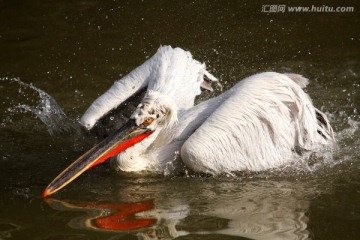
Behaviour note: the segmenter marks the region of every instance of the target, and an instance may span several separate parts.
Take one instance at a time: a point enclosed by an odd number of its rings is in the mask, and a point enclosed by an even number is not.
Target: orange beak
[[[127,123],[108,137],[88,151],[74,162],[55,178],[47,187],[43,193],[43,197],[46,197],[58,191],[64,187],[75,179],[84,172],[89,169],[99,164],[123,151],[148,137],[152,132],[143,125],[137,126],[134,120],[130,119]]]

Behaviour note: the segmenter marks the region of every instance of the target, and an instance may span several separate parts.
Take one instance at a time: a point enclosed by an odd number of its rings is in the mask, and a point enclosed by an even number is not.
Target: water
[[[356,12],[339,14],[333,13],[261,13],[263,2],[242,3],[221,1],[172,2],[164,1],[133,1],[126,3],[119,1],[81,1],[73,3],[54,1],[0,1],[0,169],[0,239],[311,239],[358,239],[360,222],[360,163],[359,158],[360,134],[359,130],[360,86],[359,9],[358,3],[332,2],[332,6],[354,5]],[[88,172],[46,202],[41,197],[42,190],[56,175],[98,140],[100,136],[116,126],[115,120],[122,121],[130,114],[136,104],[130,102],[113,118],[107,118],[108,128],[88,133],[77,124],[77,120],[93,100],[115,81],[150,57],[161,44],[170,44],[191,51],[196,59],[205,62],[212,73],[221,79],[225,91],[246,75],[266,70],[301,73],[310,79],[310,85],[307,89],[317,107],[326,112],[332,122],[338,142],[338,150],[323,160],[317,158],[308,165],[259,173],[242,173],[235,177],[177,176],[132,177],[128,176],[118,177],[106,163]],[[219,94],[219,89],[212,94],[207,93],[197,101]],[[313,2],[299,1],[295,5],[312,6]]]

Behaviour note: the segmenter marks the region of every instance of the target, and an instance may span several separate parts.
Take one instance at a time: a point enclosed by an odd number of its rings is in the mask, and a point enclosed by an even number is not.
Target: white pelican
[[[85,171],[115,155],[115,165],[118,170],[136,172],[143,171],[162,172],[170,165],[176,167],[182,162],[189,168],[197,172],[215,174],[246,170],[257,171],[279,167],[294,161],[304,151],[316,151],[322,146],[331,145],[334,140],[333,132],[326,115],[314,107],[309,96],[302,90],[308,83],[308,79],[296,74],[283,74],[272,72],[261,73],[246,78],[221,95],[194,106],[194,98],[201,93],[200,87],[212,90],[211,83],[219,81],[205,69],[205,65],[193,59],[191,54],[179,48],[174,49],[169,46],[162,46],[155,55],[115,84],[92,104],[79,121],[90,130],[100,118],[137,92],[147,87],[146,94],[126,124],[82,156],[60,174],[46,189],[43,195],[47,196],[59,190]]]

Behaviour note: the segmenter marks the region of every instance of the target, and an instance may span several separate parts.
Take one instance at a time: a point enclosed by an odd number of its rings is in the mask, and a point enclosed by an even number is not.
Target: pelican
[[[168,46],[161,46],[154,55],[119,81],[115,82],[111,88],[93,102],[81,118],[80,123],[88,129],[92,129],[98,120],[137,92],[146,89],[145,96],[131,116],[128,122],[79,158],[52,181],[42,194],[45,197],[61,189],[85,171],[110,158],[114,159],[113,164],[117,170],[125,172],[164,172],[168,167],[176,169],[183,164],[192,171],[216,175],[222,173],[230,173],[243,170],[258,171],[281,167],[294,161],[305,151],[316,151],[334,143],[334,134],[326,115],[313,106],[311,99],[302,89],[308,84],[308,80],[300,75],[268,72],[253,75],[244,79],[222,94],[194,106],[195,97],[201,93],[201,88],[212,90],[212,83],[219,84],[219,80],[206,70],[206,66],[193,58],[190,52]]]

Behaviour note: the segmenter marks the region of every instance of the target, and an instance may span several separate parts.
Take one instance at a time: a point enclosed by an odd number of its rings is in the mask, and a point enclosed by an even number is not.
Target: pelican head
[[[153,142],[160,131],[165,128],[173,125],[177,120],[177,110],[176,105],[173,99],[159,92],[150,90],[146,94],[146,95],[129,119],[123,126],[87,152],[79,158],[52,181],[44,191],[43,196],[45,197],[56,192],[71,182],[85,171],[99,164],[131,147],[132,147],[136,144],[142,145],[139,147],[144,150]]]
[[[166,95],[156,91],[149,90],[146,95],[142,101],[138,106],[130,118],[131,119],[135,120],[136,125],[146,124],[148,129],[152,131],[158,131],[166,127],[172,126],[177,120],[177,107],[172,98]]]

